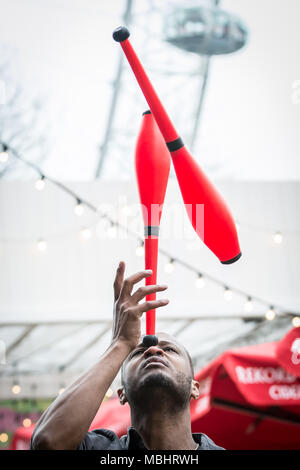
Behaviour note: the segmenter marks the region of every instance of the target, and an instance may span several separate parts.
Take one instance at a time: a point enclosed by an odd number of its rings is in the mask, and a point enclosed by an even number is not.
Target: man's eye
[[[133,357],[142,352],[144,351],[141,349],[139,350],[137,350],[133,353],[132,353],[131,357]]]
[[[170,350],[174,352],[178,352],[176,350],[171,347],[167,347],[163,349],[168,350]]]

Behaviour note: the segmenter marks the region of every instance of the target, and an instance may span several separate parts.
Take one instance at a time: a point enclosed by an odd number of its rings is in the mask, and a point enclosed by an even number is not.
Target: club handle
[[[129,38],[130,34],[129,30],[125,27],[124,26],[120,26],[113,31],[113,39],[117,42],[121,42]]]
[[[157,282],[157,269],[158,247],[158,237],[154,236],[150,236],[145,239],[145,269],[152,269],[152,275],[146,278],[145,283],[147,285],[155,285]],[[154,309],[146,312],[146,335],[155,335],[156,325],[156,310]],[[156,293],[146,295],[146,301],[152,301],[156,300]]]
[[[120,43],[124,53],[134,74],[155,119],[167,145],[179,139],[179,136],[157,94],[129,40],[130,33],[126,27],[121,26],[114,30],[113,35],[114,40]]]

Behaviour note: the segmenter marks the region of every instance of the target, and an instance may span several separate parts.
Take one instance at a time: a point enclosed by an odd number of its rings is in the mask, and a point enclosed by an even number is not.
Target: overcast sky
[[[0,31],[0,44],[8,49],[11,59],[11,78],[23,86],[24,92],[31,96],[42,96],[45,102],[42,119],[48,124],[50,142],[49,153],[43,169],[51,175],[63,179],[93,179],[111,95],[111,83],[114,77],[119,49],[111,38],[112,30],[120,24],[124,1],[76,0],[0,0],[2,19]],[[222,160],[223,170],[218,176],[239,179],[300,179],[299,151],[300,95],[295,88],[300,78],[300,30],[298,25],[300,9],[299,0],[222,0],[221,6],[239,15],[248,27],[250,33],[248,45],[240,52],[224,57],[216,57],[212,61],[206,99],[199,134],[206,162],[217,162]]]

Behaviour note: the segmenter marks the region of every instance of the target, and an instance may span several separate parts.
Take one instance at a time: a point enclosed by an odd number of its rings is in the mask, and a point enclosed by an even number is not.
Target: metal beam
[[[273,409],[261,410],[247,405],[243,405],[233,402],[216,398],[212,398],[212,406],[214,407],[231,411],[238,413],[254,416],[263,419],[268,419],[298,426],[300,426],[300,416],[295,415],[282,409]]]
[[[193,323],[197,320],[191,319],[189,320],[187,320],[185,324],[177,329],[173,335],[173,336],[177,337],[179,335],[185,330]]]
[[[18,347],[25,338],[30,335],[30,333],[37,327],[37,324],[26,326],[25,329],[6,350],[6,355],[8,356],[14,349]]]
[[[83,354],[88,350],[95,344],[110,330],[111,326],[110,325],[105,328],[99,333],[88,343],[76,352],[67,362],[60,366],[59,367],[59,371],[64,371],[72,364]]]
[[[203,69],[202,80],[200,88],[199,100],[197,106],[195,116],[194,124],[191,138],[190,143],[190,148],[193,153],[196,140],[199,127],[200,120],[203,108],[204,101],[209,73],[209,68],[210,64],[211,56],[205,56],[202,58],[203,62]],[[219,7],[220,0],[214,0],[213,3],[215,7]]]
[[[274,341],[278,341],[282,336],[283,328],[287,328],[290,324],[290,320],[285,317],[279,318],[278,317],[271,321],[266,320],[263,322],[259,322],[250,329],[245,332],[237,333],[235,337],[229,340],[220,342],[203,353],[193,355],[196,363],[196,367],[201,368],[212,360],[220,355],[225,351],[262,342],[262,343]]]
[[[103,142],[100,148],[100,156],[97,167],[96,172],[96,178],[98,178],[101,174],[107,153],[108,146],[111,136],[113,123],[118,102],[120,91],[121,81],[123,72],[124,56],[123,52],[120,49],[116,76],[113,85],[114,87],[108,116],[104,138]],[[126,0],[126,6],[125,11],[123,15],[123,24],[128,25],[130,24],[132,10],[132,6],[133,0]]]
[[[203,61],[203,71],[201,84],[199,98],[196,110],[193,129],[192,132],[190,143],[190,148],[193,153],[195,145],[200,121],[200,119],[203,107],[205,95],[207,84],[209,72],[210,56],[206,56],[200,59]]]
[[[243,314],[237,315],[232,314],[230,315],[224,315],[215,313],[217,314],[211,314],[195,316],[167,316],[169,317],[160,316],[159,319],[164,322],[189,321],[214,320],[232,320],[257,321],[265,320],[265,313],[259,313],[255,315],[247,315]],[[41,326],[51,326],[74,325],[83,325],[83,320],[50,320],[48,321],[39,321],[38,323],[34,323],[34,325]],[[15,322],[0,321],[0,328],[3,327],[29,326],[33,324],[32,322],[17,321]],[[84,321],[84,326],[91,325],[104,324],[108,323],[112,324],[113,319],[105,318],[100,319]],[[291,314],[290,312],[284,312],[275,316],[275,318],[291,317],[289,318],[295,317],[295,313]]]
[[[24,354],[20,357],[15,360],[12,361],[13,365],[16,365],[22,361],[46,348],[48,348],[61,341],[62,340],[75,334],[79,331],[88,326],[89,325],[83,325],[81,321],[80,327],[69,332],[64,334],[60,336],[56,337],[51,340],[47,342],[42,344],[36,348],[30,351],[26,354]],[[43,326],[39,324],[35,326]]]

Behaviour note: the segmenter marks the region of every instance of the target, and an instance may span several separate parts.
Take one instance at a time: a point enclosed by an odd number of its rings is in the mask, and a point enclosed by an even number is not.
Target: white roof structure
[[[7,83],[23,86],[26,99],[45,97],[45,104],[35,116],[50,143],[45,161],[39,144],[36,149],[40,159],[33,159],[33,149],[26,141],[16,149],[22,158],[40,164],[42,173],[64,181],[73,194],[46,180],[44,191],[36,191],[33,181],[17,181],[13,178],[35,178],[37,172],[12,159],[0,164],[0,399],[13,398],[12,385],[18,381],[21,386],[20,398],[52,397],[96,361],[109,345],[111,337],[114,274],[120,260],[125,260],[127,275],[144,268],[143,258],[136,252],[143,236],[142,219],[134,173],[134,146],[143,111],[148,108],[128,65],[124,63],[123,81],[119,86],[121,99],[116,104],[115,127],[110,124],[113,99],[121,64],[121,50],[111,37],[113,29],[124,22],[124,6],[132,4],[131,32],[134,45],[181,136],[188,143],[200,93],[210,61],[209,77],[195,148],[195,158],[207,175],[213,179],[231,208],[238,226],[242,257],[236,264],[225,266],[206,248],[193,231],[184,209],[177,182],[171,172],[161,224],[158,282],[168,284],[169,305],[157,311],[157,331],[166,331],[176,336],[190,352],[197,370],[227,348],[280,339],[291,326],[291,319],[300,314],[299,268],[300,264],[300,189],[299,138],[300,88],[298,63],[294,58],[299,56],[299,0],[290,0],[286,7],[281,0],[259,2],[247,2],[202,0],[201,4],[219,3],[221,7],[240,16],[249,30],[249,41],[238,53],[209,59],[187,54],[164,42],[161,26],[167,7],[183,9],[191,3],[186,0],[153,0],[101,2],[97,0],[70,2],[63,0],[19,2],[12,0],[5,5],[5,19],[0,30],[0,41],[12,54]],[[107,135],[106,168],[99,181],[93,179]],[[81,216],[73,214],[77,197],[89,204]],[[27,118],[31,137],[40,137],[40,129],[34,129]],[[198,289],[195,283],[200,273],[205,285]],[[172,273],[165,272],[165,265],[174,259]],[[3,78],[0,87],[0,102],[5,90]],[[0,152],[7,136],[2,134]],[[17,127],[11,134],[18,137]],[[14,107],[8,115],[16,115]]]
[[[67,185],[79,196],[137,235],[126,235],[124,230],[109,227],[106,219],[86,208],[81,216],[74,215],[75,199],[47,181],[44,191],[36,191],[33,182],[2,181],[0,187],[0,260],[1,272],[0,295],[0,339],[6,355],[1,364],[2,398],[11,396],[11,387],[14,380],[24,381],[23,393],[32,396],[33,390],[36,395],[55,396],[62,383],[67,384],[96,361],[109,345],[111,336],[113,292],[112,286],[116,268],[120,260],[126,261],[126,272],[130,274],[144,268],[143,257],[137,256],[136,249],[143,234],[142,219],[135,182],[107,182],[71,183]],[[168,284],[169,305],[157,311],[157,331],[166,331],[176,336],[189,350],[198,369],[228,347],[279,339],[291,326],[291,318],[300,311],[300,296],[298,286],[300,259],[299,249],[300,225],[299,217],[300,185],[296,183],[215,182],[227,201],[239,226],[239,235],[243,256],[236,264],[225,266],[213,255],[192,230],[183,206],[177,181],[170,179],[161,224],[160,248],[165,252],[159,254],[158,282]],[[206,285],[199,290],[195,285],[197,272],[202,273]],[[272,321],[265,320],[265,313],[272,305],[277,317]],[[170,258],[174,259],[174,271],[168,274],[164,269]],[[248,297],[253,297],[253,310],[246,312],[244,307]],[[232,289],[232,299],[228,301],[224,299],[224,286]],[[37,240],[44,240],[46,245],[41,245],[37,246]],[[273,238],[279,231],[282,237]]]

